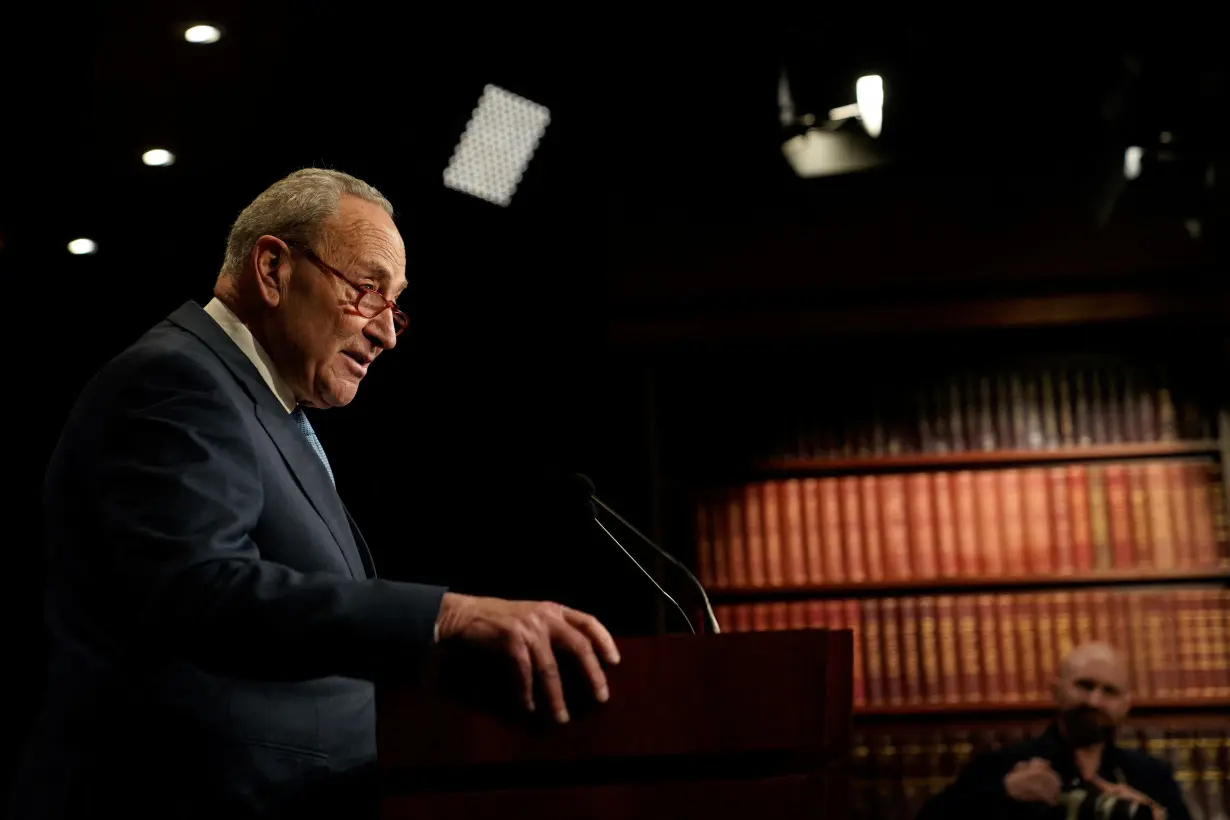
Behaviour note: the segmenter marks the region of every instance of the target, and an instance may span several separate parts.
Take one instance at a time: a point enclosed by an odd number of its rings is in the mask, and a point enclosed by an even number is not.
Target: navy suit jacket
[[[46,616],[51,642],[47,701],[17,783],[14,817],[272,817],[296,798],[347,771],[371,764],[375,754],[373,681],[413,673],[431,643],[443,588],[377,579],[366,545],[321,464],[295,424],[247,357],[200,307],[189,301],[97,373],[77,400],[48,466],[43,490],[49,543]]]

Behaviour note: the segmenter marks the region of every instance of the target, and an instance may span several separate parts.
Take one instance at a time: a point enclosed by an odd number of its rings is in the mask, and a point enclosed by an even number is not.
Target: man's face
[[[346,406],[354,398],[370,364],[381,351],[393,348],[397,341],[390,309],[368,320],[356,308],[357,290],[304,255],[296,252],[280,264],[293,266],[283,285],[284,299],[276,313],[280,375],[291,385],[299,402],[322,408]],[[387,299],[396,299],[406,285],[404,245],[393,221],[378,205],[348,195],[340,201],[338,214],[325,226],[324,235],[312,250],[355,285],[374,285]]]
[[[1072,656],[1055,684],[1055,696],[1059,711],[1059,722],[1070,742],[1077,748],[1112,739],[1118,726],[1130,709],[1126,672],[1117,657],[1108,653],[1081,653],[1077,650]]]

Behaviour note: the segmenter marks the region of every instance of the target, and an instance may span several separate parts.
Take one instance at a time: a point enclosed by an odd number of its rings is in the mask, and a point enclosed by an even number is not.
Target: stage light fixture
[[[873,138],[879,137],[882,131],[883,121],[884,88],[882,78],[878,75],[866,75],[858,78],[856,82],[856,102],[858,110],[858,116],[868,134]]]
[[[1124,177],[1128,180],[1133,180],[1139,177],[1141,170],[1141,164],[1143,156],[1143,148],[1140,146],[1130,146],[1125,149],[1124,156]]]
[[[69,252],[74,255],[87,255],[94,254],[97,250],[97,244],[92,240],[88,238],[76,238],[68,243],[67,247]]]
[[[214,26],[206,24],[198,24],[187,28],[184,33],[184,39],[188,42],[194,44],[209,44],[216,43],[221,37],[221,30]]]
[[[175,160],[175,155],[167,149],[156,148],[145,151],[142,155],[142,160],[145,165],[149,166],[162,167],[174,164]]]
[[[550,112],[546,107],[494,85],[487,84],[443,175],[445,186],[503,206],[508,205],[550,120]]]

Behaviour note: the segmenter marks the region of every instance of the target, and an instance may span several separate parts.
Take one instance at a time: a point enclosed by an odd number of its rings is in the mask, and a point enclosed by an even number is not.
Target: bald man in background
[[[1076,647],[1062,663],[1052,686],[1058,710],[1055,720],[1040,737],[982,754],[971,761],[955,782],[926,803],[918,820],[958,820],[962,818],[1104,818],[1108,820],[1135,820],[1152,819],[1191,820],[1170,766],[1141,752],[1115,746],[1115,733],[1130,709],[1127,668],[1122,655],[1105,643],[1089,643]]]

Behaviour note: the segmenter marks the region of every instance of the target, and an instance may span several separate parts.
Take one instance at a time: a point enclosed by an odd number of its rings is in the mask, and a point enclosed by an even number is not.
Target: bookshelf
[[[1106,640],[1122,649],[1130,666],[1134,731],[1162,738],[1192,802],[1207,807],[1221,799],[1199,791],[1210,776],[1230,794],[1230,767],[1184,756],[1216,718],[1230,712],[1230,542],[1225,463],[1230,454],[1230,414],[1219,341],[1172,336],[1164,345],[1126,329],[1121,337],[1072,333],[1055,345],[1035,333],[1011,351],[990,333],[983,344],[919,341],[856,354],[842,366],[817,371],[815,353],[756,347],[714,367],[676,376],[675,422],[661,425],[675,449],[664,456],[672,542],[691,544],[694,566],[726,631],[849,628],[855,639],[855,730],[866,740],[852,762],[854,779],[870,784],[868,800],[888,799],[861,816],[910,816],[921,800],[952,778],[952,737],[968,752],[1043,726],[1053,713],[1048,687],[1067,651],[1087,640]],[[920,774],[914,755],[933,755],[931,774]],[[984,727],[960,741],[963,723]],[[735,386],[717,399],[715,385]]]

